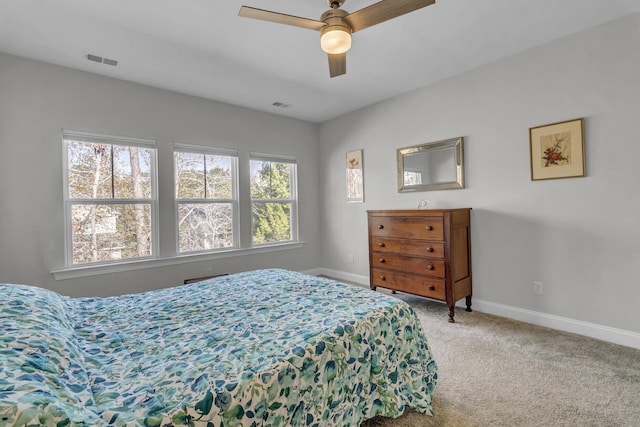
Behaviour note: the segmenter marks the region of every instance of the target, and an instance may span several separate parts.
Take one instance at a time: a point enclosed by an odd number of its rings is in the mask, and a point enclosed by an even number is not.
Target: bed
[[[285,270],[268,269],[230,275],[178,287],[137,294],[103,298],[70,298],[38,287],[0,284],[0,425],[91,426],[359,426],[362,421],[376,416],[397,417],[407,408],[432,415],[431,401],[438,373],[420,323],[411,307],[397,299],[356,286]]]

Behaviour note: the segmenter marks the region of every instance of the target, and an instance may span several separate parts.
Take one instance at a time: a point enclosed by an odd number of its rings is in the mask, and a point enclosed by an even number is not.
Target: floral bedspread
[[[431,400],[437,378],[436,367],[418,319],[411,308],[399,300],[352,285],[289,271],[272,269],[237,274],[168,289],[109,298],[69,298],[44,289],[20,285],[0,285],[0,425],[87,426],[359,426],[363,420],[379,415],[396,417],[408,407],[432,415]]]

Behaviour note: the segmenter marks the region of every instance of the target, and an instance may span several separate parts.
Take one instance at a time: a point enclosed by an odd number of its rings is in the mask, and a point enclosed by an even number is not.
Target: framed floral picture
[[[346,173],[347,195],[347,203],[358,203],[364,201],[363,176],[363,152],[361,149],[347,152],[346,157]]]
[[[583,118],[529,128],[530,140],[531,180],[539,180],[576,177],[585,177],[584,130]]]

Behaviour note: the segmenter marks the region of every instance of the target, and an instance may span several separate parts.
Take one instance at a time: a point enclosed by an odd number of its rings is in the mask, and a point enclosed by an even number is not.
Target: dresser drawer
[[[441,278],[445,278],[445,262],[441,260],[425,258],[411,257],[394,254],[374,252],[372,255],[372,267],[379,268],[402,271],[410,273],[436,277]]]
[[[445,258],[444,243],[428,242],[409,240],[400,240],[385,238],[372,238],[372,250],[377,252],[394,253],[443,259]]]
[[[383,287],[440,300],[445,300],[445,280],[407,275],[374,268],[372,271],[371,283],[375,286]]]
[[[442,241],[444,237],[443,230],[443,223],[442,218],[436,217],[430,218],[408,217],[376,217],[371,218],[370,227],[370,233],[372,237],[380,237],[408,239],[438,240]]]

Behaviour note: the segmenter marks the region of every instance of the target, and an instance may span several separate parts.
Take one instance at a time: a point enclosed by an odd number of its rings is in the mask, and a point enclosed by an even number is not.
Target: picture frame
[[[583,117],[571,120],[565,121],[529,128],[530,142],[530,155],[531,181],[578,177],[585,177],[584,122]]]
[[[348,203],[362,203],[364,200],[363,163],[363,149],[346,152],[346,178],[347,200]]]

